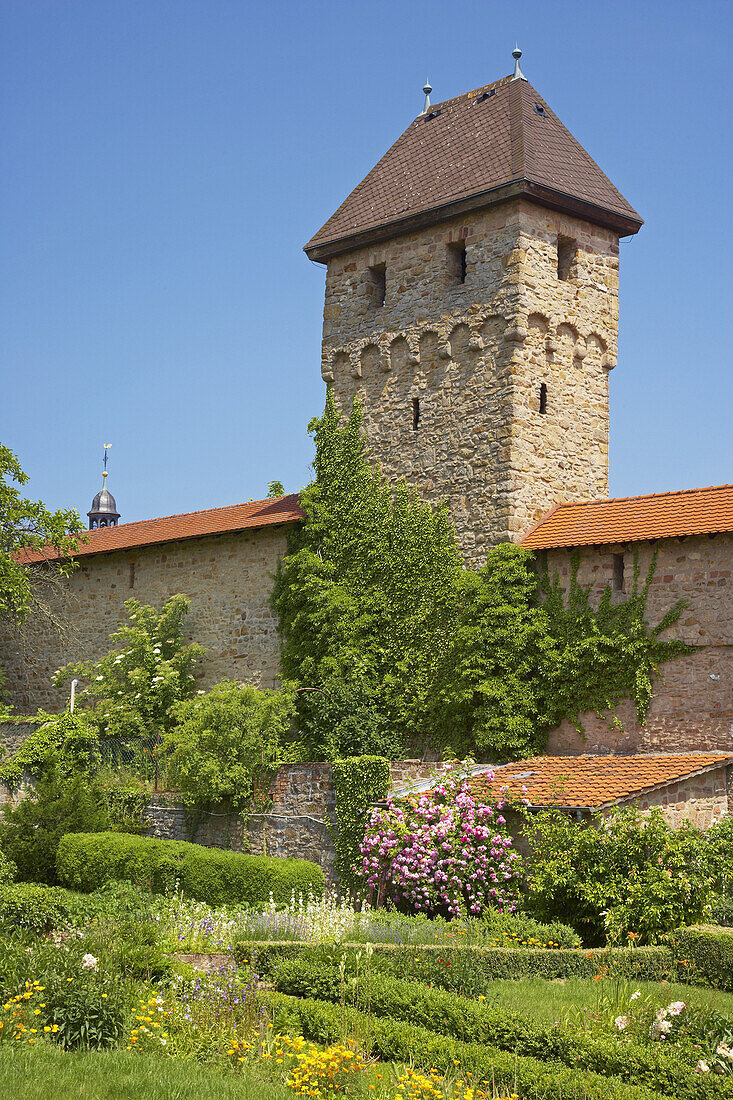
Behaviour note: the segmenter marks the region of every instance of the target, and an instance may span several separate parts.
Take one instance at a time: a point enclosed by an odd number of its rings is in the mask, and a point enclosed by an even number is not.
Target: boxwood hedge
[[[113,832],[67,834],[62,838],[57,855],[57,871],[60,881],[71,889],[90,892],[112,880],[130,880],[161,894],[178,886],[187,896],[214,906],[230,904],[266,905],[271,894],[276,904],[286,905],[294,892],[322,896],[324,889],[324,876],[320,867],[310,861],[249,855],[185,842],[171,841]]]
[[[643,947],[634,949],[621,948],[592,951],[568,949],[513,949],[464,946],[374,944],[372,967],[392,974],[397,978],[415,978],[459,993],[477,994],[482,992],[487,982],[496,979],[596,977],[601,971],[610,976],[639,981],[671,980],[676,977],[673,952],[666,946]],[[260,973],[269,975],[277,961],[284,958],[301,957],[323,962],[326,956],[323,948],[307,943],[262,941],[244,941],[234,945],[236,955],[240,960],[251,959],[253,951],[257,953],[257,968]],[[330,955],[343,953],[352,958],[364,948],[364,943],[331,945],[327,950]]]
[[[556,1061],[573,1068],[581,1067],[606,1076],[613,1076],[676,1096],[680,1100],[702,1100],[706,1097],[733,1097],[733,1079],[703,1078],[671,1048],[667,1050],[660,1045],[645,1047],[626,1039],[603,1036],[571,1034],[559,1026],[549,1027],[522,1013],[429,987],[417,981],[399,981],[386,974],[362,972],[358,988],[348,981],[348,997],[358,993],[362,1004],[368,1003],[372,1014],[415,1024],[467,1043],[488,1043],[500,1050],[538,1059]],[[339,967],[291,959],[282,961],[276,974],[276,988],[282,993],[338,1003],[343,995]]]
[[[678,929],[669,937],[677,957],[679,967],[685,966],[689,981],[712,986],[724,990],[733,992],[733,928],[710,925],[697,925]]]
[[[425,1070],[432,1068],[452,1074],[458,1064],[462,1073],[471,1072],[475,1083],[482,1079],[490,1081],[498,1095],[518,1093],[526,1100],[569,1100],[572,1096],[589,1100],[658,1100],[662,1097],[677,1097],[676,1091],[666,1094],[610,1076],[603,1076],[581,1068],[571,1068],[554,1061],[544,1061],[499,1049],[487,1042],[462,1042],[434,1031],[398,1020],[366,1015],[352,1008],[311,999],[300,999],[276,993],[270,995],[276,1030],[303,1035],[314,1042],[332,1043],[340,1040],[345,1024],[352,1033],[367,1037],[373,1053],[380,1059],[390,1062],[407,1062]]]

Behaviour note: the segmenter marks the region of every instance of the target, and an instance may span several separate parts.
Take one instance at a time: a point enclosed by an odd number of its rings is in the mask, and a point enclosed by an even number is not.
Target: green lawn
[[[586,979],[547,980],[543,979],[524,978],[520,980],[498,980],[487,983],[485,994],[488,1000],[495,996],[499,1005],[528,1013],[542,1022],[552,1024],[557,1020],[562,1022],[568,1012],[595,1011],[602,996],[610,998],[619,987],[612,981],[596,982]],[[712,1009],[723,1015],[733,1016],[733,994],[702,987],[673,983],[635,982],[623,984],[623,991],[628,994],[637,990],[653,998],[660,1006],[676,1000]]]
[[[269,1083],[265,1078],[224,1076],[186,1061],[121,1052],[70,1054],[46,1045],[22,1049],[11,1049],[7,1043],[0,1046],[0,1095],[15,1100],[293,1100],[293,1093],[283,1085]]]

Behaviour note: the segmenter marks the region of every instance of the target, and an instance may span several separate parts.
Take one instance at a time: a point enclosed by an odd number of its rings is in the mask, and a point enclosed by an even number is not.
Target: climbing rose
[[[361,864],[355,867],[365,886],[403,906],[425,914],[444,913],[449,916],[479,915],[490,906],[511,912],[516,908],[513,886],[518,874],[519,855],[512,849],[512,839],[505,833],[506,820],[501,811],[509,804],[503,797],[494,804],[479,802],[469,793],[469,774],[451,765],[437,776],[435,785],[430,791],[401,800],[390,798],[386,810],[374,810],[361,847]],[[490,772],[485,778],[490,784],[494,779]]]

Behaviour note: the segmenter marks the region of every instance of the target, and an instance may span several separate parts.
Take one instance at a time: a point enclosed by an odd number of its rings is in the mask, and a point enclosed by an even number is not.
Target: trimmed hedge
[[[673,954],[668,947],[658,946],[632,949],[620,948],[594,951],[567,949],[513,949],[464,946],[373,944],[372,968],[393,974],[397,978],[415,978],[460,993],[477,994],[483,991],[487,982],[497,979],[594,977],[602,971],[610,976],[637,981],[673,980],[676,976]],[[325,962],[324,948],[309,943],[261,941],[244,941],[233,945],[237,960],[250,959],[253,951],[257,951],[257,968],[261,974],[269,976],[279,959],[298,957]],[[364,943],[329,945],[329,955],[344,953],[353,958],[358,951],[364,952]]]
[[[276,904],[286,905],[294,892],[322,896],[325,886],[323,870],[310,861],[249,855],[185,842],[170,841],[112,832],[68,834],[62,838],[57,855],[57,871],[60,881],[72,889],[90,892],[112,880],[126,880],[148,885],[154,892],[162,893],[178,887],[188,896],[214,906],[229,904],[266,905],[271,894]]]
[[[712,986],[733,993],[733,928],[709,925],[699,925],[677,929],[669,938],[675,951],[679,967],[685,966],[688,975],[687,980],[693,982]]]
[[[701,1078],[682,1057],[660,1046],[648,1047],[613,1037],[571,1034],[558,1027],[549,1027],[524,1014],[428,987],[420,982],[396,980],[386,974],[362,974],[358,992],[373,1014],[415,1024],[467,1043],[488,1043],[499,1049],[541,1060],[558,1061],[571,1068],[581,1067],[606,1076],[613,1076],[676,1096],[680,1100],[701,1100],[705,1097],[733,1097],[733,1079]],[[276,989],[285,994],[339,1003],[342,996],[339,968],[291,959],[281,962],[276,975]],[[355,988],[349,980],[347,987],[349,996],[353,995]]]
[[[676,1097],[680,1094],[675,1090],[667,1094],[581,1069],[573,1069],[555,1062],[546,1062],[497,1049],[486,1042],[465,1043],[424,1028],[393,1019],[368,1016],[354,1009],[310,999],[301,999],[271,993],[270,1000],[275,1012],[275,1027],[279,1032],[300,1033],[312,1041],[329,1044],[340,1040],[344,1025],[353,1032],[366,1037],[373,1053],[383,1061],[408,1062],[424,1070],[432,1068],[452,1074],[459,1063],[462,1073],[471,1072],[475,1082],[487,1078],[499,1093],[519,1092],[524,1100],[568,1100],[572,1097],[587,1100],[659,1100],[663,1096]]]
[[[15,929],[21,928],[40,934],[60,925],[68,915],[67,896],[64,890],[39,884],[14,883],[0,887],[0,925]]]

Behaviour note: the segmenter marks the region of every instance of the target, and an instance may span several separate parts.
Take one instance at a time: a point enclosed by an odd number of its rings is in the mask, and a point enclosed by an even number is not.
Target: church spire
[[[102,489],[95,496],[92,503],[91,509],[88,513],[89,525],[89,530],[116,525],[121,515],[117,511],[115,499],[106,487],[108,455],[108,450],[112,447],[111,443],[104,444],[103,481]]]

